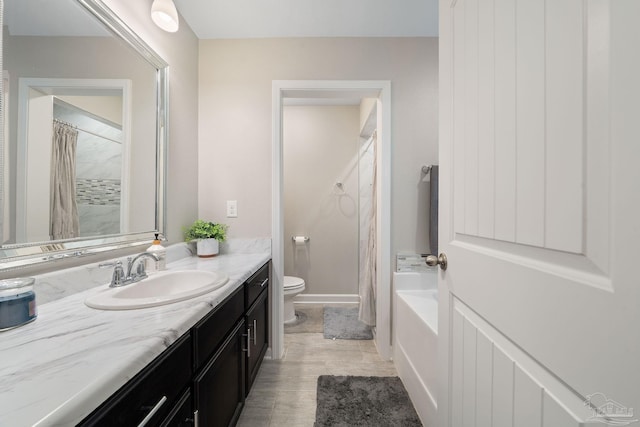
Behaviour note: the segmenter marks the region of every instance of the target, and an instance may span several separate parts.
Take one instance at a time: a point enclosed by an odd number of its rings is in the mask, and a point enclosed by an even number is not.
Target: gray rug
[[[324,308],[324,338],[329,339],[369,340],[373,338],[371,327],[358,320],[358,307],[330,307],[328,306]]]
[[[318,377],[317,388],[317,403],[315,427],[333,426],[338,427],[356,426],[381,427],[422,427],[421,423],[406,390],[398,377],[322,376]]]

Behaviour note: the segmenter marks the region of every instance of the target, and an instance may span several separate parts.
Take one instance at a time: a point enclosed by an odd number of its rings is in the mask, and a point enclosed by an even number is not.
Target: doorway
[[[329,100],[348,97],[369,98],[377,98],[378,147],[376,179],[378,183],[376,222],[376,238],[378,243],[376,253],[377,268],[376,273],[376,346],[381,357],[388,360],[391,356],[390,339],[391,333],[390,292],[391,265],[390,252],[391,243],[390,234],[390,190],[391,186],[390,159],[391,148],[390,129],[390,81],[273,81],[272,86],[272,189],[272,242],[273,282],[272,307],[271,356],[275,359],[281,358],[284,350],[283,338],[284,334],[283,319],[284,241],[283,148],[282,142],[283,128],[283,106],[285,100],[320,98]]]

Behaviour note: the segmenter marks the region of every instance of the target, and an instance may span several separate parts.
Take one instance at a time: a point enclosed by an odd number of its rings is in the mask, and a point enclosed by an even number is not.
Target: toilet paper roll
[[[294,236],[293,239],[295,245],[304,245],[308,239],[307,237],[303,236]]]

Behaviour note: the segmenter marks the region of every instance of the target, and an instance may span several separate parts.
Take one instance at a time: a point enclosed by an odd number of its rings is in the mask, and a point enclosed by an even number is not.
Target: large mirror
[[[164,231],[164,171],[165,167],[167,64],[139,38],[100,0],[0,0],[3,4],[2,63],[0,150],[0,270],[135,245],[150,240],[153,233]]]

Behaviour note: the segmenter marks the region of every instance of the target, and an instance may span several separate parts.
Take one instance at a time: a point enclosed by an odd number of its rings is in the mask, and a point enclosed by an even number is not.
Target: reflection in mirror
[[[132,114],[124,106],[128,104],[131,82],[127,80],[94,79],[90,81],[82,79],[19,78],[18,110],[23,120],[18,120],[17,187],[25,190],[16,193],[15,240],[5,239],[5,243],[23,243],[127,233],[128,216],[127,203],[129,173],[123,166],[123,157],[129,158],[129,120],[122,120]],[[153,229],[153,214],[148,214],[147,230]],[[57,150],[61,144],[68,144],[65,150]],[[150,196],[147,200],[152,207],[155,203]],[[62,163],[53,153],[62,154]],[[49,179],[49,186],[43,185]],[[66,163],[67,158],[74,160]],[[149,146],[154,148],[151,140]]]
[[[130,246],[138,241],[147,241],[153,232],[163,232],[164,153],[166,102],[166,64],[99,0],[59,0],[52,2],[37,0],[4,0],[2,67],[3,71],[2,102],[3,130],[0,142],[2,208],[0,212],[0,270],[7,267],[7,260],[30,258],[23,263],[42,262],[48,258],[89,253],[96,248]]]
[[[118,96],[81,97],[77,100],[67,97],[53,98],[53,121],[61,128],[75,130],[76,142],[76,158],[75,190],[78,222],[77,235],[81,237],[116,234],[126,230],[125,224],[128,213],[126,209],[120,213],[120,207],[124,206],[122,194],[123,182],[127,181],[128,173],[122,169],[123,146],[122,111],[122,94]],[[90,105],[84,109],[79,106],[84,101],[89,101]],[[50,217],[54,217],[57,212],[53,210]],[[114,121],[109,120],[110,112],[114,113],[110,116]]]

